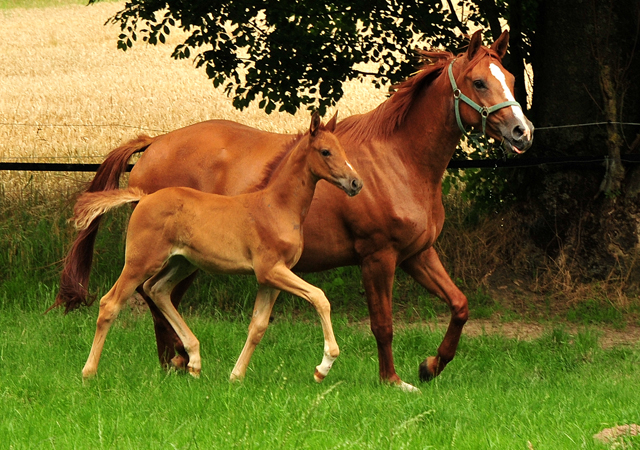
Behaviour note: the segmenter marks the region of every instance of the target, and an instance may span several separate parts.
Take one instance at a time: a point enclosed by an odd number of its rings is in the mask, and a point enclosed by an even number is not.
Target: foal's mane
[[[304,133],[297,133],[291,140],[275,157],[266,164],[263,170],[261,180],[259,183],[249,190],[249,192],[256,192],[262,190],[267,187],[274,173],[286,157],[298,144],[304,135]]]
[[[445,51],[432,51],[418,50],[417,54],[421,64],[415,74],[391,88],[392,95],[375,109],[365,114],[350,117],[339,123],[337,134],[342,135],[348,134],[356,141],[361,142],[374,136],[385,138],[391,135],[404,121],[409,111],[421,92],[430,85],[446,68],[455,57],[452,53]],[[500,61],[501,59],[495,51],[482,45],[467,66],[467,70],[476,65],[482,57],[487,55]],[[461,53],[457,58],[463,57]]]
[[[266,164],[263,170],[261,180],[258,184],[253,187],[249,192],[254,192],[262,190],[267,187],[274,175],[274,174],[288,155],[297,147],[300,142],[308,133],[308,132],[300,132],[293,136],[292,138],[275,157]],[[326,131],[325,125],[321,123],[317,130]]]
[[[277,170],[286,158],[300,143],[303,138],[309,134],[308,130],[307,132],[300,132],[292,137],[291,141],[271,160],[266,165],[262,173],[262,177],[260,182],[248,192],[254,192],[262,190],[267,187]],[[318,128],[318,131],[327,131],[325,124],[321,123]]]

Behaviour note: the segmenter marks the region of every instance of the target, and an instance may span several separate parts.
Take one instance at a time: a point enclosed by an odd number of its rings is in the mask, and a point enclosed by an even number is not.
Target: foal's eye
[[[327,157],[331,156],[331,154],[330,150],[326,149],[322,149],[321,152],[321,153],[323,157]]]
[[[474,87],[479,90],[486,89],[486,85],[485,85],[484,81],[480,80],[474,80],[473,83]]]

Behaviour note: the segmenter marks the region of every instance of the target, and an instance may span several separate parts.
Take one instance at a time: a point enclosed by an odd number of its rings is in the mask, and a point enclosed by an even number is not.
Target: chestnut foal
[[[320,317],[324,335],[324,356],[313,377],[320,382],[328,373],[339,352],[330,321],[330,305],[323,292],[295,275],[291,270],[300,258],[303,247],[302,225],[309,209],[317,181],[324,179],[344,190],[351,197],[362,189],[362,180],[347,160],[344,150],[332,132],[336,123],[335,117],[325,126],[321,124],[318,114],[314,112],[308,134],[298,138],[296,147],[287,153],[269,178],[263,190],[232,197],[210,194],[188,188],[176,187],[163,189],[148,195],[135,188],[88,193],[79,198],[74,211],[74,222],[78,229],[85,229],[95,217],[123,204],[139,202],[132,214],[128,227],[124,269],[111,290],[101,299],[96,331],[90,354],[82,372],[85,378],[95,375],[107,332],[125,302],[140,285],[166,318],[182,341],[189,357],[188,372],[197,377],[201,369],[199,343],[171,302],[170,295],[176,285],[199,268],[214,273],[239,274],[255,274],[259,287],[247,340],[231,375],[232,380],[243,378],[254,350],[266,330],[273,305],[280,291],[284,290],[307,300],[315,307]]]

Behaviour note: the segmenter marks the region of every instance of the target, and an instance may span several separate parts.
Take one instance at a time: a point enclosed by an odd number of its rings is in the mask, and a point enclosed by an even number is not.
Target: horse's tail
[[[65,305],[65,314],[83,305],[89,306],[94,300],[89,298],[87,289],[93,258],[93,249],[100,222],[100,215],[96,215],[77,236],[64,260],[64,266],[61,274],[60,287],[54,303],[46,312],[59,306]],[[133,154],[144,151],[156,139],[142,135],[113,150],[101,165],[86,192],[97,192],[118,189],[121,176],[126,170],[128,161]]]
[[[87,192],[83,194],[78,198],[74,207],[74,215],[70,220],[78,231],[86,230],[94,220],[112,209],[116,208],[129,203],[137,202],[146,195],[143,191],[137,188],[121,189],[97,192]]]

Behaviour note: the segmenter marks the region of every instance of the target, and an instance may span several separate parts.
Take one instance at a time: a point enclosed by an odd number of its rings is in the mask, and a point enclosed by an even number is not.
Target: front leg
[[[249,362],[256,347],[261,340],[269,324],[270,316],[272,309],[280,291],[266,286],[260,286],[255,301],[254,308],[246,342],[233,370],[230,377],[230,381],[239,381],[244,379]]]
[[[406,391],[417,391],[418,389],[411,385],[402,381],[395,371],[392,348],[393,334],[392,299],[392,291],[397,260],[393,253],[379,253],[364,258],[362,264],[362,277],[367,299],[370,318],[370,325],[377,342],[379,362],[379,372],[381,381],[395,385]]]
[[[278,290],[283,290],[306,300],[310,302],[315,308],[320,317],[321,324],[324,336],[324,345],[323,358],[321,364],[316,367],[314,375],[315,382],[322,382],[327,375],[337,357],[339,356],[339,348],[333,330],[330,315],[330,304],[323,291],[305,281],[296,275],[287,267],[283,264],[279,264],[267,270],[261,270],[256,266],[256,276],[260,285],[270,286]]]
[[[447,273],[434,248],[430,248],[406,260],[401,264],[401,268],[431,293],[445,301],[451,310],[451,319],[443,340],[437,351],[437,356],[426,358],[419,367],[419,373],[421,381],[428,381],[439,374],[450,361],[454,358],[463,328],[468,318],[468,302],[466,297],[455,285]]]

